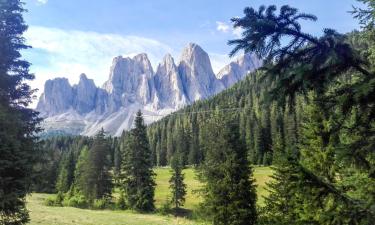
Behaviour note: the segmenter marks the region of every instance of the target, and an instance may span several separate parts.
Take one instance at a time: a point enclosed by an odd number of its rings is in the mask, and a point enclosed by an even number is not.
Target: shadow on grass
[[[193,211],[190,209],[179,208],[175,209],[171,209],[171,210],[170,214],[176,217],[182,217],[190,219],[192,218]]]

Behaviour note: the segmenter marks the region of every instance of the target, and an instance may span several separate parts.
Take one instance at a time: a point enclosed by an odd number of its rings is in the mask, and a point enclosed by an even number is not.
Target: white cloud
[[[224,22],[217,21],[216,24],[217,25],[216,27],[217,31],[224,32],[222,33],[226,33],[230,32],[230,33],[238,38],[240,38],[242,34],[243,30],[241,27],[234,28],[230,25]]]
[[[40,4],[45,4],[49,1],[47,0],[38,0],[36,1]]]
[[[173,49],[167,45],[155,40],[147,38],[135,36],[123,36],[115,34],[104,34],[93,32],[86,32],[73,30],[69,31],[60,29],[35,26],[30,26],[25,35],[28,44],[34,48],[24,51],[25,58],[32,63],[31,72],[35,73],[36,79],[31,82],[32,88],[39,88],[38,96],[42,93],[45,81],[57,77],[67,77],[71,84],[77,83],[81,73],[86,73],[88,77],[94,79],[96,85],[101,86],[108,77],[110,66],[113,58],[118,55],[129,56],[144,52],[147,53],[152,65],[155,67],[160,59],[167,53],[175,54]]]
[[[230,26],[224,22],[217,21],[216,23],[217,27],[215,28],[219,31],[226,33],[230,30]]]

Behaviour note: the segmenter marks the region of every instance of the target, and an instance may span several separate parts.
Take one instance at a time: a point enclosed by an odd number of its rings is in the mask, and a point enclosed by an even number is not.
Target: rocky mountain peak
[[[80,82],[83,81],[89,80],[88,79],[85,73],[81,73],[83,74],[80,74]]]
[[[148,123],[195,101],[209,97],[232,85],[243,78],[247,73],[259,67],[261,62],[251,55],[244,55],[221,70],[219,74],[215,75],[212,69],[209,56],[198,44],[190,43],[183,49],[180,60],[177,64],[170,54],[165,55],[163,59],[154,72],[147,54],[143,53],[130,57],[118,56],[113,59],[109,74],[109,78],[103,85],[101,89],[97,87],[92,79],[88,79],[85,74],[81,74],[78,84],[71,86],[66,78],[56,78],[45,83],[45,91],[41,96],[37,108],[46,119],[49,130],[54,129],[66,130],[67,125],[74,134],[94,135],[99,129],[103,128],[111,134],[120,135],[124,129],[129,129],[133,122],[135,112],[140,109],[148,116],[144,120]]]
[[[137,55],[132,58],[119,56],[114,59],[111,67],[110,72],[109,80],[104,83],[103,87],[107,92],[111,94],[109,102],[109,107],[110,111],[115,111],[122,107],[128,106],[128,105],[133,103],[138,102],[142,104],[147,104],[150,100],[152,91],[150,85],[148,81],[153,75],[153,70],[150,62],[146,54],[142,53]]]
[[[182,51],[181,58],[178,68],[180,74],[184,84],[184,90],[188,97],[191,102],[213,95],[224,89],[224,87],[220,81],[216,77],[212,69],[211,63],[208,55],[198,44],[191,43]]]
[[[197,61],[199,61],[199,65],[205,66],[208,71],[210,70],[212,71],[211,63],[208,54],[198,45],[194,43],[189,43],[183,50],[180,59],[180,63],[184,63],[188,65],[198,65]]]
[[[44,86],[44,92],[41,96],[37,106],[38,111],[42,112],[42,116],[45,115],[54,115],[66,110],[70,109],[72,105],[73,95],[73,90],[67,78],[56,78],[52,80],[47,80]]]
[[[140,68],[141,68],[146,75],[152,75],[153,73],[153,69],[149,59],[146,53],[142,53],[137,55],[133,57],[133,59],[136,65],[137,63]]]
[[[173,57],[168,53],[163,59],[163,60],[159,65],[156,72],[154,79],[154,83],[156,92],[155,105],[159,108],[164,107],[179,108],[188,103],[187,99],[184,93],[182,80],[180,74],[178,73],[178,69],[174,62]]]
[[[83,114],[83,113],[87,113],[91,111],[95,108],[95,100],[96,96],[97,88],[93,80],[92,79],[88,79],[86,75],[81,73],[80,78],[80,79],[78,84],[73,86],[74,93],[73,104],[74,109],[76,109],[78,113]]]
[[[159,66],[159,67],[162,66],[168,67],[170,69],[174,67],[176,67],[174,60],[171,54],[166,54],[163,58],[163,59],[160,65]]]
[[[237,82],[243,79],[246,75],[260,67],[262,63],[255,55],[249,54],[245,54],[241,56],[237,59],[238,60],[232,62],[226,66],[217,74],[217,78],[219,78],[222,82],[224,84],[225,88],[227,88],[231,86]]]

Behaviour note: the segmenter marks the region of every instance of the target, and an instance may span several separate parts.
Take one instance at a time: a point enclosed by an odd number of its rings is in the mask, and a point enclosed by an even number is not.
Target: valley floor
[[[44,200],[50,195],[46,194],[35,193],[28,197],[28,202],[27,206],[30,212],[31,221],[30,225],[117,225],[176,225],[192,225],[205,224],[199,222],[190,220],[183,218],[178,218],[171,216],[164,216],[156,214],[141,214],[129,211],[95,210],[81,209],[69,207],[50,207],[44,205]],[[155,194],[156,207],[160,207],[167,200],[169,193],[169,185],[168,181],[170,176],[170,172],[168,168],[159,168],[155,171],[157,175],[156,180],[157,184]],[[185,181],[187,185],[188,191],[186,198],[185,208],[192,210],[199,204],[200,198],[193,192],[199,187],[200,183],[196,179],[193,168],[184,170],[185,176]],[[271,178],[272,170],[268,167],[256,167],[254,173],[257,184],[258,198],[258,204],[263,204],[263,196],[267,193],[265,189],[265,185]]]

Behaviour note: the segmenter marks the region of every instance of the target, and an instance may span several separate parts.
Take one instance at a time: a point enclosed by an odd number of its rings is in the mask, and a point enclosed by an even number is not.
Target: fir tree
[[[181,156],[182,155],[176,154],[173,156],[171,161],[172,175],[169,181],[172,196],[171,201],[174,206],[176,210],[180,208],[180,206],[183,206],[185,202],[186,190],[186,185],[184,182],[184,174],[182,173],[183,167],[183,160]]]
[[[56,190],[63,193],[67,192],[70,188],[73,183],[74,179],[75,164],[74,159],[73,151],[71,149],[70,151],[64,154],[60,166],[59,173],[56,184]]]
[[[90,189],[88,176],[89,172],[88,162],[89,160],[88,156],[89,154],[89,150],[87,146],[85,146],[81,151],[76,164],[75,172],[74,177],[75,175],[74,187],[74,191],[82,194],[85,196],[89,196]]]
[[[142,115],[140,111],[136,115],[134,128],[125,137],[124,149],[122,149],[123,161],[121,168],[121,187],[126,195],[127,202],[130,207],[138,211],[146,212],[153,211],[155,207],[154,204],[154,194],[155,190],[154,173],[152,169],[151,152],[147,136],[146,129]]]
[[[228,118],[228,114],[217,114],[209,120],[204,128],[204,137],[206,140],[204,147],[206,157],[199,174],[199,178],[203,182],[204,186],[202,190],[203,197],[202,210],[206,211],[209,217],[215,225],[253,224],[257,224],[256,197],[254,181],[252,177],[252,170],[247,159],[247,151],[244,144],[241,140],[238,128],[238,119]]]
[[[110,173],[111,166],[110,155],[110,148],[108,143],[105,137],[105,133],[103,129],[95,136],[93,145],[90,150],[88,154],[88,158],[87,169],[85,178],[87,179],[86,183],[88,186],[89,192],[87,197],[91,202],[95,199],[107,198],[111,196],[112,186],[112,177]]]
[[[41,130],[37,127],[40,121],[36,112],[28,108],[34,92],[26,82],[34,79],[34,75],[29,73],[29,68],[30,64],[26,61],[22,60],[20,51],[30,47],[25,44],[25,40],[22,36],[28,27],[24,22],[22,14],[25,10],[22,3],[18,0],[4,0],[0,2],[0,163],[0,224],[14,225],[28,223],[29,217],[25,205],[26,194],[30,192],[34,175],[33,172],[33,165],[38,159],[40,153],[37,149],[37,133]]]

